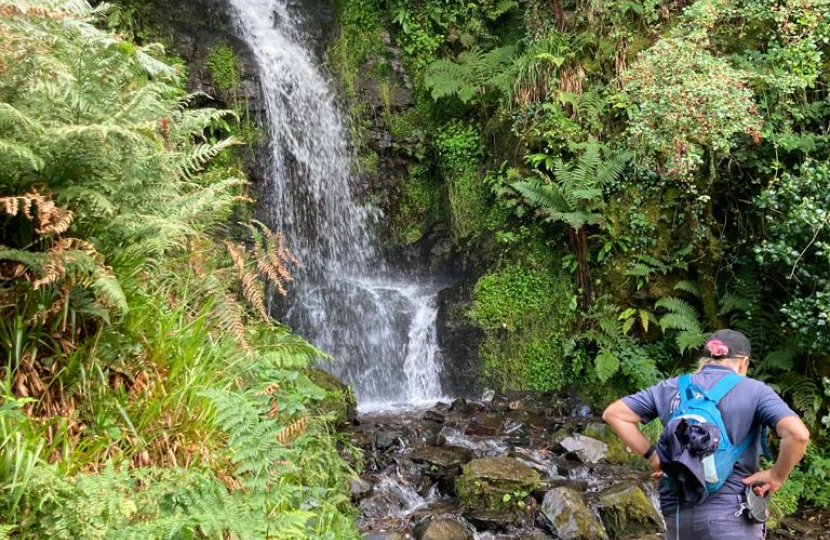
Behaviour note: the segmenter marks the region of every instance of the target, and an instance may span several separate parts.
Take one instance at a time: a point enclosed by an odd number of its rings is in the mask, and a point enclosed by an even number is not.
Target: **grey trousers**
[[[681,505],[679,512],[675,509],[665,509],[664,514],[667,529],[666,540],[763,540],[765,536],[765,525],[749,521],[744,515],[739,516],[735,515],[743,501],[743,495],[724,495],[708,500],[703,505],[686,507]]]

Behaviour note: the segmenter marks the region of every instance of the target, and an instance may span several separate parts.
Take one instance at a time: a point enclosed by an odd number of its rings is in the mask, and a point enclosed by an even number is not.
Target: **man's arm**
[[[602,418],[610,427],[631,450],[642,456],[650,448],[651,443],[639,429],[639,424],[643,421],[623,400],[617,400],[608,406],[604,412]],[[652,476],[657,477],[663,476],[660,468],[659,457],[654,453],[649,459],[652,469]]]
[[[788,477],[792,470],[802,459],[808,445],[810,436],[810,432],[798,416],[787,416],[779,421],[776,425],[776,431],[781,439],[779,454],[774,466],[770,469],[755,474],[744,479],[743,484],[760,484],[755,489],[756,494],[763,496],[767,491],[774,493],[779,490]]]

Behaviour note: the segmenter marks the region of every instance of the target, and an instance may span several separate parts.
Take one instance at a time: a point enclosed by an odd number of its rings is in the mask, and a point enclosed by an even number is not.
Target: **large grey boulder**
[[[608,453],[608,445],[594,438],[578,434],[574,434],[561,440],[559,444],[565,452],[576,455],[579,460],[585,464],[595,464],[605,459]]]
[[[585,504],[580,494],[572,489],[565,487],[559,487],[548,492],[545,496],[539,511],[539,523],[560,540],[607,540],[608,537],[600,522],[594,514]]]

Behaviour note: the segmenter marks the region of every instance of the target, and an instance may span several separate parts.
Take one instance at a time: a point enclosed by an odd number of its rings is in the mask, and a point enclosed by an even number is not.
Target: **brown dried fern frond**
[[[302,435],[306,430],[308,418],[303,416],[280,430],[276,436],[277,440],[280,444],[285,445]]]
[[[243,246],[237,245],[230,242],[226,242],[226,246],[234,263],[235,268],[242,285],[242,293],[245,298],[254,308],[263,320],[267,323],[269,319],[264,302],[264,295],[257,274],[247,268],[248,262],[246,252]]]
[[[21,196],[14,196],[0,197],[0,208],[2,212],[11,216],[22,214],[26,219],[35,222],[35,231],[39,236],[54,235],[60,235],[66,232],[74,220],[74,212],[58,207],[50,197],[40,194],[36,190]]]
[[[230,332],[234,339],[244,352],[250,352],[251,348],[246,339],[246,333],[242,313],[242,308],[234,296],[230,293],[226,292],[224,295],[224,301],[217,305],[219,322],[220,326]]]
[[[271,383],[262,390],[254,395],[258,396],[270,396],[280,391],[280,387],[278,383],[274,382],[275,383]]]

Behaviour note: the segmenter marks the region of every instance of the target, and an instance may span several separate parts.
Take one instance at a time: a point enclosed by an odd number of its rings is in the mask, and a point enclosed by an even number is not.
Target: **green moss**
[[[566,386],[581,369],[581,363],[565,356],[566,345],[570,338],[575,319],[574,290],[571,276],[563,271],[556,262],[557,257],[544,246],[538,243],[534,234],[522,236],[523,260],[503,264],[495,271],[481,276],[474,289],[472,306],[466,315],[485,331],[486,337],[481,350],[487,383],[500,389],[531,388],[545,390],[557,390]]]
[[[540,484],[540,477],[538,473],[515,459],[504,457],[498,458],[486,458],[474,460],[464,466],[463,471],[457,482],[457,489],[460,500],[466,508],[475,509],[502,510],[515,508],[517,502],[528,496]]]
[[[241,67],[241,63],[235,51],[225,44],[217,44],[210,48],[208,56],[208,61],[207,66],[210,72],[212,78],[218,90],[225,94],[235,97],[238,92],[240,81]]]
[[[356,400],[354,395],[350,388],[342,383],[332,375],[321,369],[307,369],[306,373],[312,383],[323,389],[325,393],[325,397],[321,400],[317,402],[317,409],[321,415],[330,415],[333,419],[334,425],[341,426],[347,424],[349,420],[353,416],[356,405]]]

